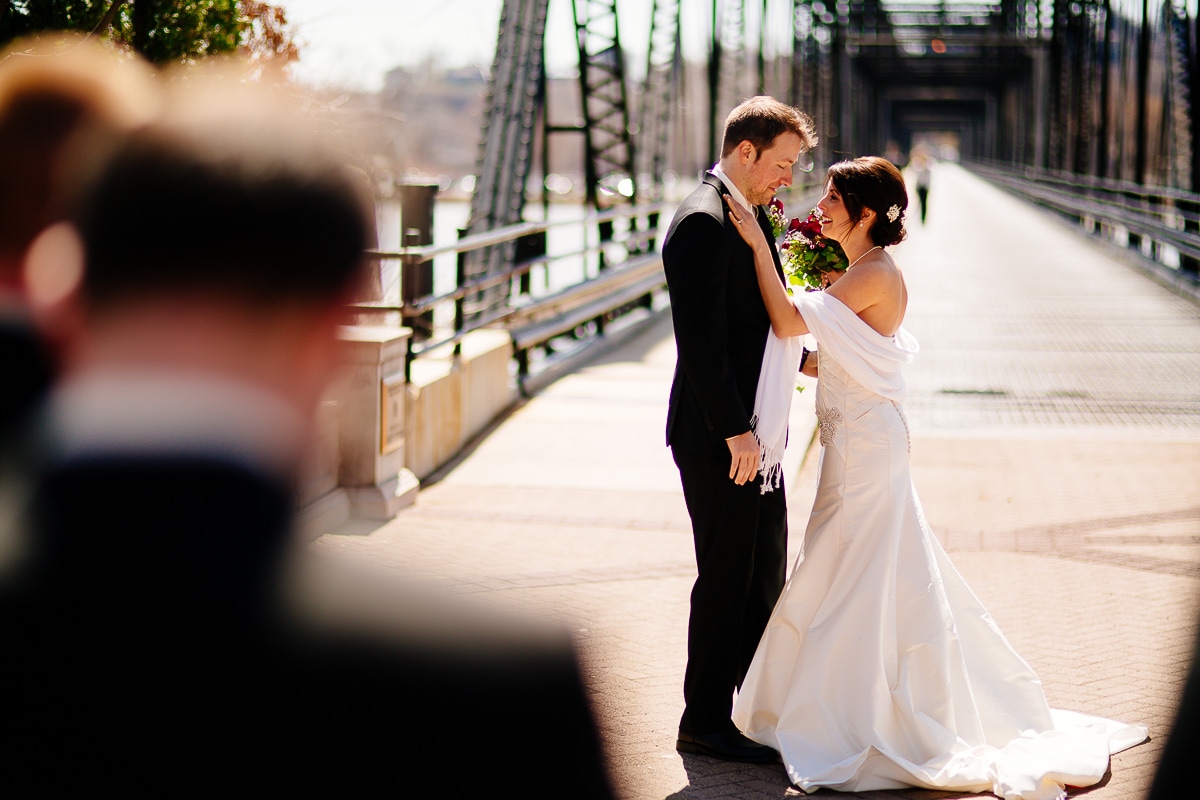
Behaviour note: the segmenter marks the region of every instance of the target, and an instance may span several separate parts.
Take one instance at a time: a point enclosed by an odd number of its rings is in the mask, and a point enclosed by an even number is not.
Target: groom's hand
[[[757,474],[760,461],[760,453],[758,443],[751,431],[726,439],[732,457],[729,477],[738,485],[742,485],[754,479]]]

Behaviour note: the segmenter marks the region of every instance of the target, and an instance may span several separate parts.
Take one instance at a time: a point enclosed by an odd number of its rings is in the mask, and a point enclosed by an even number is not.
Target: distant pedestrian
[[[930,156],[922,154],[912,159],[915,170],[915,187],[918,197],[921,223],[924,224],[926,220],[929,189],[931,180],[932,160]]]

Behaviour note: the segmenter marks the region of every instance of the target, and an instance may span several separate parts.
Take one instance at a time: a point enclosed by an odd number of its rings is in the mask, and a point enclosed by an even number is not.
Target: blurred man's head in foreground
[[[76,141],[66,157],[72,165],[58,195],[61,222],[45,230],[30,249],[26,269],[32,292],[48,318],[65,329],[67,374],[100,366],[145,370],[168,369],[219,375],[270,391],[306,414],[315,406],[334,366],[335,331],[365,275],[365,250],[373,244],[373,217],[360,178],[312,134],[299,111],[273,90],[236,81],[218,72],[170,79],[163,110],[153,121],[118,135],[96,135]]]

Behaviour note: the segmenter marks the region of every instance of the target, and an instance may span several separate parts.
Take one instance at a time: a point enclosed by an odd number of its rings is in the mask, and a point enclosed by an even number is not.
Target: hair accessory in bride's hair
[[[900,215],[901,211],[898,204],[894,204],[887,210],[887,217],[890,222],[895,222]]]

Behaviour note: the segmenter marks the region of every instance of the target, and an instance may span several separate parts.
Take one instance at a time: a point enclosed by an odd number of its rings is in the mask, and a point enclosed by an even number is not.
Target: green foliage
[[[99,23],[110,3],[106,0],[0,0],[0,45],[15,38],[45,30],[91,30]]]
[[[240,2],[236,0],[0,0],[0,47],[15,39],[45,31],[70,31],[104,36],[137,52],[155,65],[191,61],[210,55],[246,50],[257,51],[262,47],[264,21],[270,26],[267,32],[287,40],[280,46],[284,61],[295,60],[295,51],[282,11],[261,2]]]
[[[790,234],[781,245],[781,259],[788,284],[803,287],[807,290],[819,289],[824,287],[825,273],[845,270],[849,262],[840,243],[824,236],[817,236],[810,240],[799,234]]]
[[[234,52],[238,46],[243,22],[239,15],[236,0],[130,0],[121,11],[115,24],[117,38],[128,43],[151,63],[158,64],[189,60],[208,55]]]

